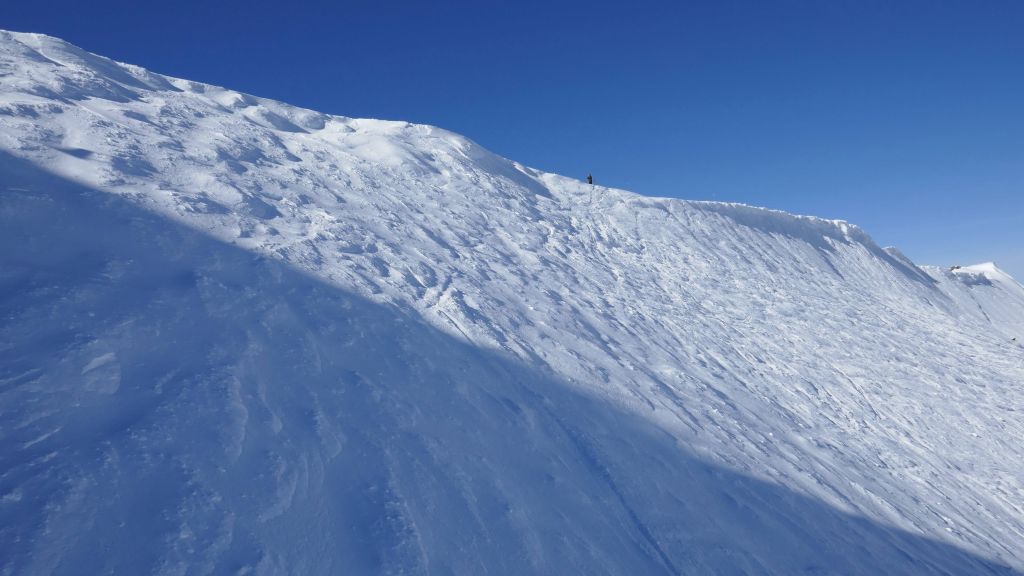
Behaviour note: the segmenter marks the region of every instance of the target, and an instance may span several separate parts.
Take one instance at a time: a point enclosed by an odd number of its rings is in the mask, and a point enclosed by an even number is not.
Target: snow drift
[[[437,127],[332,116],[116,63],[43,35],[1,32],[0,54],[0,574],[418,573],[499,574],[1014,574],[1024,569],[1024,288],[992,265],[951,270],[917,267],[896,250],[880,248],[857,226],[739,205],[648,198],[531,170]]]

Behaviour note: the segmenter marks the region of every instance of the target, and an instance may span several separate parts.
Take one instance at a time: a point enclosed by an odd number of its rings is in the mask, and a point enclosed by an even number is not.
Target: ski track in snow
[[[529,169],[437,127],[332,116],[119,64],[43,35],[0,33],[0,574],[436,573],[1011,574],[1024,570],[1024,288],[992,264],[950,270],[916,266],[895,249],[882,249],[855,225],[733,204],[648,198]]]

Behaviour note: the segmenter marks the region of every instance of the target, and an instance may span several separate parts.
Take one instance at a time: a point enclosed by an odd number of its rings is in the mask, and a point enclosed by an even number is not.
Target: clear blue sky
[[[395,119],[434,124],[465,134],[496,152],[537,168],[582,177],[591,171],[599,183],[653,195],[737,201],[859,223],[882,244],[897,245],[918,263],[948,264],[992,260],[1024,281],[1024,1],[829,0],[825,1],[590,2],[367,0],[329,2],[199,1],[44,1],[6,2],[0,13],[0,28],[54,34],[91,51],[176,76],[199,80],[336,114]]]

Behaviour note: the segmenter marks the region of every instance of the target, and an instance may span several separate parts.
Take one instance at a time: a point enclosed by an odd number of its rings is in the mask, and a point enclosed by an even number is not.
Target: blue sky
[[[825,1],[591,2],[358,0],[347,2],[110,2],[36,2],[10,2],[0,12],[0,28],[54,34],[91,51],[176,76],[208,82],[336,114],[431,123],[465,134],[496,152],[537,168],[582,177],[591,171],[599,183],[652,195],[733,201],[852,221],[864,227],[881,244],[898,246],[918,263],[961,264],[991,260],[1024,281],[1024,1]]]

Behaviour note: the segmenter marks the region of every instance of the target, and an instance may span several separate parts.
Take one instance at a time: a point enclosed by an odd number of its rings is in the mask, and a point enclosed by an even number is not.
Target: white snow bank
[[[1024,318],[1024,288],[994,271],[921,269],[893,249],[883,250],[854,225],[738,205],[649,198],[532,170],[438,127],[336,117],[112,62],[48,37],[0,32],[0,368],[0,573],[615,573],[1003,573],[1024,568],[1024,492],[1023,349],[1012,341]]]

